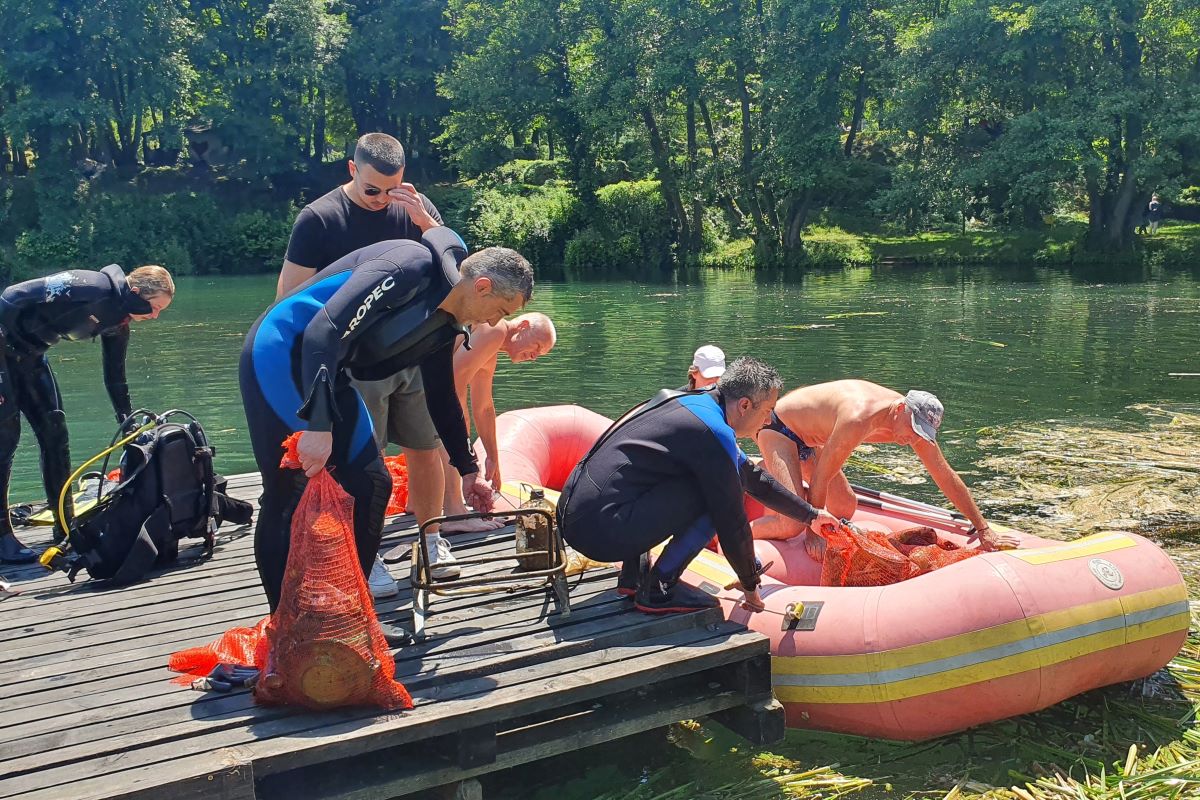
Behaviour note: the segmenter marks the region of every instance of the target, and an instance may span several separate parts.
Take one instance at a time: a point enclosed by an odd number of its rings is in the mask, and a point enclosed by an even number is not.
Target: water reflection
[[[950,462],[967,470],[978,457],[975,431],[1000,425],[1057,418],[1129,419],[1129,404],[1194,399],[1200,386],[1167,373],[1200,371],[1195,342],[1200,335],[1200,282],[1192,272],[1147,269],[1149,280],[1121,283],[1030,266],[1015,268],[858,269],[797,275],[705,272],[695,281],[541,283],[531,307],[555,317],[561,338],[553,355],[530,364],[512,365],[502,357],[495,385],[498,409],[575,402],[612,416],[662,387],[682,384],[693,349],[704,342],[719,344],[730,357],[750,353],[777,365],[789,386],[847,377],[863,377],[903,391],[916,386],[939,394],[947,407],[946,442]],[[181,279],[178,300],[161,320],[136,325],[130,351],[129,378],[135,403],[158,409],[179,406],[199,414],[217,443],[219,468],[227,474],[253,469],[237,384],[237,362],[245,331],[273,296],[273,277]],[[101,382],[98,344],[63,344],[50,352],[64,392],[76,463],[105,445],[112,433],[112,418]],[[37,456],[27,434],[15,467],[14,498],[38,495]]]

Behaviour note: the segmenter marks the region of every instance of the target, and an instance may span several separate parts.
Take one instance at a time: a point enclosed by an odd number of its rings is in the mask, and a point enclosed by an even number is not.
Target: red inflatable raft
[[[727,616],[771,638],[775,695],[785,706],[789,726],[908,740],[924,739],[1040,709],[1087,690],[1148,675],[1163,667],[1183,645],[1190,621],[1187,593],[1179,571],[1163,551],[1142,536],[1114,530],[1066,543],[1022,534],[1020,550],[983,554],[900,583],[867,588],[819,586],[820,565],[807,554],[802,540],[755,542],[759,559],[775,563],[763,580],[766,611],[754,615],[737,606],[742,593],[720,589],[737,578],[721,554],[702,550],[683,578],[720,598]],[[610,424],[609,419],[574,405],[512,411],[498,417],[497,434],[507,489],[520,482],[558,490],[589,447]],[[884,531],[928,524],[949,542],[966,543],[962,528],[948,513],[897,497],[895,504],[864,496],[853,521]]]

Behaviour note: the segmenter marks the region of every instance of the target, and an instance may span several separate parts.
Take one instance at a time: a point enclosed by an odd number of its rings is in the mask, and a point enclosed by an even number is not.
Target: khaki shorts
[[[382,450],[389,442],[414,450],[432,450],[440,447],[440,441],[426,405],[421,375],[417,367],[402,370],[389,378],[377,381],[352,381],[352,385],[359,392],[372,419],[376,441]]]

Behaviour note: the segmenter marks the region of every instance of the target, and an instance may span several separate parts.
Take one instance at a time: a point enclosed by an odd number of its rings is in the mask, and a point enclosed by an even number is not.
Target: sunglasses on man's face
[[[363,189],[363,194],[371,197],[375,197],[384,192],[384,190],[378,187],[368,186]]]

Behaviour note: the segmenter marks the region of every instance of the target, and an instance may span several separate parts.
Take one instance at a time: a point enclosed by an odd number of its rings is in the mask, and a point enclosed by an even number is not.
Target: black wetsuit
[[[422,241],[395,240],[376,243],[342,257],[268,309],[250,329],[241,358],[240,379],[251,442],[264,484],[255,537],[255,552],[259,571],[272,611],[277,606],[290,542],[291,517],[306,481],[301,471],[280,469],[281,442],[295,430],[332,431],[334,440],[329,466],[334,477],[355,500],[354,529],[360,564],[368,575],[378,549],[391,481],[376,444],[369,414],[348,379],[380,379],[406,367],[420,367],[428,409],[456,469],[464,475],[478,471],[454,385],[453,348],[458,337],[467,335],[450,314],[437,308],[459,278],[457,265],[467,252],[456,232],[441,226],[428,232]]]
[[[602,561],[631,560],[672,536],[654,567],[664,581],[673,582],[716,532],[725,555],[746,588],[758,586],[752,538],[741,495],[745,491],[776,511],[806,522],[817,517],[814,508],[775,482],[737,447],[735,433],[725,420],[722,397],[716,389],[676,397],[642,412],[634,412],[609,435],[570,473],[558,509],[560,527],[565,540],[585,556]]]
[[[0,297],[0,415],[0,495],[7,510],[7,495],[13,458],[20,436],[20,414],[24,414],[39,441],[43,480],[48,502],[56,508],[60,491],[70,474],[69,442],[60,392],[44,353],[60,340],[81,340],[102,337],[104,383],[119,421],[132,411],[125,373],[125,359],[128,346],[130,314],[151,314],[152,305],[131,290],[120,267],[112,264],[99,271],[71,270],[9,286]],[[0,522],[0,535],[13,531],[6,512]],[[68,519],[72,510],[68,499]]]

